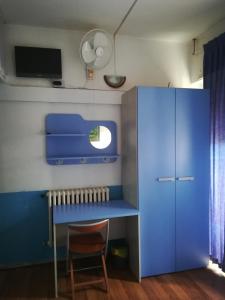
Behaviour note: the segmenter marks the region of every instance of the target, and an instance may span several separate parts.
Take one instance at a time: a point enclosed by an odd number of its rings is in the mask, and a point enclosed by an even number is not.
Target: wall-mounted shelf
[[[71,134],[73,133],[64,133],[56,134],[58,133],[53,134],[49,133],[51,134],[46,134],[47,137],[82,137],[87,136],[87,134],[77,133]]]
[[[111,163],[117,160],[118,157],[117,150],[116,123],[112,121],[90,121],[84,120],[79,114],[49,114],[46,118],[46,159],[49,165],[55,165],[84,164]],[[90,141],[90,133],[99,126],[106,127],[111,134],[111,141],[108,146],[102,149],[96,149]],[[100,138],[100,134],[96,136]]]
[[[89,104],[117,105],[121,105],[121,97],[124,91],[112,90],[102,90],[71,88],[62,88],[42,87],[24,86],[14,86],[0,83],[0,101],[6,101],[10,102],[15,101],[31,102],[56,103],[66,103]]]
[[[77,157],[79,156],[73,157],[51,157],[47,158],[48,163],[52,165],[56,165],[75,164],[79,164],[98,163],[110,163],[116,161],[119,156],[117,155],[109,155],[107,156],[89,156]]]

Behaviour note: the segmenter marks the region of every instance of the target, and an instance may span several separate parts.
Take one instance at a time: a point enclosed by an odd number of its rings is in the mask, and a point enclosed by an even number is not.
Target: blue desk
[[[139,213],[137,209],[132,206],[127,202],[122,200],[111,200],[113,201],[98,203],[93,203],[73,205],[69,205],[53,206],[53,232],[54,254],[54,266],[55,288],[55,297],[58,297],[57,271],[57,255],[56,232],[56,226],[59,224],[65,224],[84,221],[90,221],[100,219],[109,219],[121,217],[130,217],[134,216],[139,217]]]

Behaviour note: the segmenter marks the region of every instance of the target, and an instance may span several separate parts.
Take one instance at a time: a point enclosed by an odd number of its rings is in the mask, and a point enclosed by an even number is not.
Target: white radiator
[[[92,203],[109,201],[109,188],[105,186],[101,186],[103,187],[89,187],[85,188],[67,189],[55,190],[51,190],[47,192],[48,203],[49,219],[49,239],[48,244],[52,246],[52,207],[54,206],[65,205],[70,205],[75,204],[77,205],[85,203]]]
[[[107,187],[90,187],[86,188],[82,188],[58,190],[54,190],[47,192],[49,208],[50,207],[57,205],[63,205],[78,204],[87,203],[98,202],[102,202],[109,201],[109,188]]]

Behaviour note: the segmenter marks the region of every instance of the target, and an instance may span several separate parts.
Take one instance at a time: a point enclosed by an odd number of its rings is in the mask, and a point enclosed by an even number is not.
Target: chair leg
[[[105,283],[106,287],[106,291],[108,294],[109,290],[109,286],[108,281],[107,271],[106,267],[104,254],[101,255],[101,256],[103,268]]]
[[[69,255],[69,251],[67,249],[66,260],[66,273],[68,276],[70,266],[69,265],[69,259],[70,259]]]
[[[75,300],[75,290],[74,292],[75,288],[74,278],[73,263],[72,258],[69,258],[70,268],[70,274],[71,284],[72,296],[72,300]]]

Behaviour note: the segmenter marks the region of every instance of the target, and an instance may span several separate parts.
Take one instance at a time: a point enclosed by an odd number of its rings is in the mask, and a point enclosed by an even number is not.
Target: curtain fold
[[[210,204],[210,254],[213,260],[219,263],[223,270],[225,270],[224,254],[225,238],[225,33],[224,33],[204,46],[204,62],[203,66],[204,80],[204,88],[210,89],[211,117],[211,181]]]

